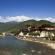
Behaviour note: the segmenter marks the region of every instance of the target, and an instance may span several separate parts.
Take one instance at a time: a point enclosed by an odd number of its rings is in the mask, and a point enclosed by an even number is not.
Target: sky
[[[25,21],[31,19],[39,20],[43,19],[44,20],[48,20],[54,22],[55,22],[55,0],[0,0],[0,22],[4,22],[13,21],[19,21],[17,22],[21,21]]]

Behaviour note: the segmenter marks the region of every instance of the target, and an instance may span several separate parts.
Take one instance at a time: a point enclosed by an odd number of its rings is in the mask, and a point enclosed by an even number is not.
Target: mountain
[[[0,23],[0,32],[8,31],[12,29],[17,29],[18,27],[18,23],[16,22],[8,22],[6,23]]]
[[[28,21],[20,22],[14,22],[14,21],[3,23],[0,22],[0,32],[10,31],[15,30],[21,29],[26,27],[26,25],[35,25],[33,26],[37,25],[38,26],[44,24],[48,24],[54,26],[55,26],[55,23],[49,22],[51,21],[42,20],[38,21],[34,20],[26,20]]]

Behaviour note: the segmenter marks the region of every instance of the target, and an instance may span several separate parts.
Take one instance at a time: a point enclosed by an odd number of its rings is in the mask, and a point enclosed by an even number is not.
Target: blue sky
[[[35,17],[41,17],[42,18],[51,17],[55,18],[55,0],[0,0],[0,16],[22,16]]]
[[[30,16],[34,16],[47,17],[48,16],[55,17],[55,0],[0,0],[0,16],[12,16],[23,15]]]

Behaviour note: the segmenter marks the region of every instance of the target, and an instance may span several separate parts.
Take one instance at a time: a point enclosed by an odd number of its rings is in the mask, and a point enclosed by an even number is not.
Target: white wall
[[[19,34],[20,36],[24,36],[23,32],[20,32]]]

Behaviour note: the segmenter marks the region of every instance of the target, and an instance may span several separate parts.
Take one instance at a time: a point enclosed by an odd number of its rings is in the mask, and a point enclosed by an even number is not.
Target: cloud
[[[8,16],[4,17],[0,16],[0,22],[4,22],[15,21],[20,22],[32,19],[31,17],[23,16]]]
[[[45,19],[49,21],[51,22],[55,22],[55,18],[48,17],[48,18]]]
[[[49,18],[43,18],[39,17],[41,18],[37,17],[33,17],[23,16],[5,16],[7,17],[0,16],[0,22],[8,22],[13,21],[20,22],[33,19],[38,21],[41,20],[47,20],[51,22],[55,22],[55,18],[47,17]]]
[[[45,18],[36,18],[34,19],[38,21],[41,20],[46,20],[51,22],[55,22],[55,18],[49,17]]]

